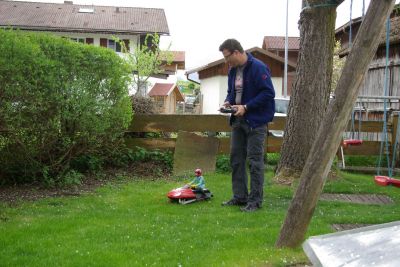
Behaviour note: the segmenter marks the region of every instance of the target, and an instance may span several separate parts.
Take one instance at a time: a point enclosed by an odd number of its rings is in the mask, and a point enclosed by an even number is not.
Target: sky
[[[185,51],[186,59],[186,69],[188,70],[202,66],[221,58],[221,54],[218,49],[220,44],[226,39],[233,38],[239,40],[245,50],[257,46],[261,48],[264,36],[286,36],[286,0],[249,0],[245,1],[225,0],[100,0],[73,0],[73,4],[138,7],[161,8],[165,11],[170,32],[170,36],[161,36],[161,47],[166,48],[171,45],[170,50]],[[288,36],[299,36],[298,21],[300,16],[302,0],[288,0],[289,9],[288,14]],[[350,18],[350,8],[351,0],[345,0],[337,9],[336,28],[348,22]],[[361,16],[362,12],[363,0],[353,0],[352,11],[352,19]],[[63,0],[26,0],[24,1],[63,3]],[[365,0],[365,12],[371,0]],[[397,4],[400,0],[396,0]]]

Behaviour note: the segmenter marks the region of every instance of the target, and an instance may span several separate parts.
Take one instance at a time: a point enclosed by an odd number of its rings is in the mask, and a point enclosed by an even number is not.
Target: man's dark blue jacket
[[[249,53],[247,53],[248,60],[243,71],[243,90],[241,102],[242,105],[246,105],[247,110],[244,116],[250,127],[253,128],[264,125],[273,120],[275,111],[275,93],[271,79],[270,71],[264,63],[255,58]],[[234,89],[236,73],[236,68],[231,68],[228,75],[228,92],[226,100],[233,106],[235,103],[235,87]],[[232,122],[233,116],[231,116],[231,124]]]

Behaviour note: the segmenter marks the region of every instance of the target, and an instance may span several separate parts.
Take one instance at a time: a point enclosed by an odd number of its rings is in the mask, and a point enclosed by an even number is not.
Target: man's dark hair
[[[245,52],[244,51],[240,43],[235,39],[227,39],[220,45],[219,50],[221,52],[225,49],[231,52],[232,53],[236,50],[240,52],[241,53]]]

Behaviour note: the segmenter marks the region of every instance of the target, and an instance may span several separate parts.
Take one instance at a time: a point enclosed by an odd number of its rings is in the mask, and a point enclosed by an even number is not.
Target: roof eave
[[[0,27],[5,28],[11,28],[23,30],[45,31],[58,32],[65,32],[86,33],[105,33],[109,34],[110,33],[115,34],[115,33],[119,34],[123,34],[127,35],[136,34],[157,33],[159,35],[165,35],[169,36],[169,32],[146,31],[128,31],[124,30],[106,29],[90,29],[78,28],[74,28],[46,27],[40,27],[21,25],[0,25]]]
[[[250,53],[255,52],[259,52],[268,56],[274,59],[284,63],[284,58],[283,58],[268,51],[257,47],[255,47],[245,50],[245,52],[249,52]],[[213,67],[222,63],[226,61],[224,59],[220,59],[220,60],[215,61],[200,67],[190,70],[185,73],[187,75],[201,71],[208,68]],[[294,68],[296,68],[296,63],[290,62],[292,61],[288,61],[288,65]]]

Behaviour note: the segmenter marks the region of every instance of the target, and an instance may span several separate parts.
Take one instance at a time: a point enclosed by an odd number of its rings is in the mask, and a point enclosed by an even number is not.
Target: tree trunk
[[[142,81],[139,76],[138,78],[136,86],[137,84],[137,90],[135,95],[139,97],[146,97],[147,93],[147,85],[146,81]]]
[[[360,85],[368,68],[370,62],[376,52],[385,21],[394,5],[395,0],[372,0],[366,14],[344,67],[343,71],[335,91],[336,97],[329,105],[327,113],[322,123],[301,175],[300,183],[298,188],[289,208],[278,239],[276,245],[278,247],[295,247],[301,244],[303,240],[310,222],[329,170],[339,145],[341,135],[345,128],[357,97]]]
[[[281,150],[281,157],[276,173],[275,180],[281,183],[290,183],[295,178],[299,178],[316,135],[326,110],[329,100],[331,85],[333,58],[333,52],[335,41],[334,32],[335,34],[336,5],[316,8],[306,8],[302,11],[299,23],[300,27],[300,52],[297,64],[296,78],[292,92],[286,124],[284,131],[284,138]],[[327,4],[325,0],[308,0],[310,6]]]

